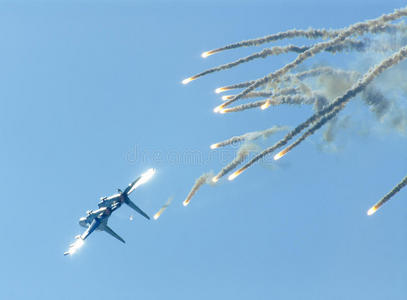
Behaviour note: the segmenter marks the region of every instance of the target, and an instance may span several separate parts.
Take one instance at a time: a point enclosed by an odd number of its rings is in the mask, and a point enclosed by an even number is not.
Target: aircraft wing
[[[101,227],[100,225],[99,229],[104,231],[111,235],[120,241],[124,243],[125,243],[125,240],[116,233],[106,224],[101,224]]]
[[[143,216],[148,219],[150,219],[150,217],[143,211],[130,200],[129,197],[126,196],[124,202],[133,209]]]
[[[136,183],[140,180],[142,176],[139,176],[139,177],[129,184],[123,192],[125,195],[129,195],[136,187]]]

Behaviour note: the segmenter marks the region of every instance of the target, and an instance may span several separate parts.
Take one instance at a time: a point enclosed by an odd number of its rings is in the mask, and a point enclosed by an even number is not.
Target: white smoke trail
[[[297,87],[289,87],[280,89],[276,89],[275,91],[276,92],[263,90],[264,91],[257,91],[251,92],[244,96],[243,98],[248,98],[246,99],[253,98],[262,98],[274,96],[287,95],[292,95],[296,94],[303,93],[309,94],[309,92],[304,84],[300,82],[297,83],[301,86]],[[234,96],[235,95],[226,95],[228,96],[223,96],[222,100],[227,100]]]
[[[242,47],[257,46],[262,44],[280,40],[299,37],[303,37],[311,39],[324,38],[331,38],[337,36],[340,30],[336,31],[323,29],[322,30],[318,29],[313,29],[311,28],[306,30],[300,30],[294,29],[283,32],[281,32],[263,37],[239,42],[235,43],[219,48],[204,52],[202,55],[204,57],[223,51]]]
[[[272,100],[270,99],[266,99],[268,100],[261,100],[244,104],[229,108],[222,109],[220,112],[221,113],[225,113],[238,112],[246,110],[260,107]]]
[[[327,66],[323,66],[301,72],[293,74],[289,74],[289,79],[294,78],[292,77],[299,79],[299,80],[303,80],[310,77],[317,77],[323,75],[333,75],[343,77],[348,77],[352,78],[359,75],[359,73],[354,71],[350,71],[334,68]]]
[[[215,89],[215,93],[220,93],[222,92],[231,90],[236,89],[245,88],[255,83],[255,80],[251,80],[253,81],[248,81],[235,84],[227,86],[222,87]]]
[[[326,74],[335,74],[339,76],[348,76],[353,77],[355,73],[358,74],[357,72],[338,69],[326,66],[323,66],[297,73],[289,74],[283,77],[280,81],[284,82],[288,80],[298,79],[301,80],[305,79],[309,77],[315,77],[320,76]],[[215,92],[219,93],[235,89],[245,88],[250,86],[254,84],[257,80],[252,80],[243,82],[215,89]],[[242,96],[243,99],[246,96]]]
[[[269,99],[252,102],[228,108],[221,110],[221,113],[225,113],[238,112],[259,107],[261,107],[264,109],[271,105],[272,106],[280,105],[284,104],[297,105],[310,104],[314,104],[316,100],[316,97],[308,97],[300,95],[294,95],[292,96],[288,95],[286,96],[275,96]]]
[[[252,143],[246,143],[241,146],[237,152],[236,157],[227,165],[221,169],[217,175],[212,178],[212,181],[215,183],[221,178],[235,168],[245,160],[250,153],[256,151],[259,147],[256,145]]]
[[[166,210],[171,203],[173,199],[173,197],[170,197],[167,201],[160,209],[153,217],[156,221],[159,217],[160,217],[162,213]]]
[[[266,139],[270,136],[278,132],[287,130],[290,128],[286,126],[274,126],[265,130],[261,131],[250,132],[239,136],[235,136],[228,139],[224,141],[222,141],[218,143],[212,144],[210,148],[214,149],[241,142],[246,141],[253,141],[262,138]]]
[[[212,182],[211,180],[214,175],[213,172],[208,172],[210,173],[205,173],[200,176],[195,182],[189,193],[183,203],[184,206],[187,206],[190,202],[190,201],[197,191],[206,183],[210,184]]]
[[[404,177],[400,183],[399,183],[388,193],[373,206],[368,210],[367,214],[370,215],[374,214],[382,205],[388,201],[403,188],[407,185],[407,176],[405,177]]]

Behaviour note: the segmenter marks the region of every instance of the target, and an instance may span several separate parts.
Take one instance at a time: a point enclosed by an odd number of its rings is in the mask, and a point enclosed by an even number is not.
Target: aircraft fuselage
[[[107,197],[103,197],[101,198],[99,204],[98,202],[98,207],[100,208],[104,207],[108,207],[112,205],[113,203],[117,202],[122,204],[125,200],[125,197],[121,191],[120,192],[111,196]]]
[[[99,223],[106,219],[110,217],[112,213],[122,205],[122,202],[114,202],[113,205],[106,207],[102,207],[94,211],[88,211],[88,215],[85,217],[80,218],[79,222],[80,226],[87,228],[92,222],[92,221],[96,219]]]

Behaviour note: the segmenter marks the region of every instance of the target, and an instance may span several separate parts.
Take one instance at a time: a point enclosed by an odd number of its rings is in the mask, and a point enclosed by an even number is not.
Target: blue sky
[[[407,299],[407,211],[406,190],[398,195],[373,217],[366,217],[366,210],[407,174],[406,137],[396,132],[384,130],[361,135],[356,128],[340,134],[341,150],[333,153],[320,150],[321,133],[314,136],[273,167],[258,165],[231,183],[224,181],[214,187],[204,186],[186,209],[181,204],[197,177],[208,170],[218,171],[223,166],[219,154],[210,154],[209,145],[230,136],[267,128],[277,124],[294,126],[311,114],[310,108],[282,107],[267,111],[225,115],[213,114],[212,110],[220,101],[212,91],[220,86],[258,77],[290,61],[294,57],[289,55],[248,64],[227,72],[214,74],[183,87],[181,80],[197,72],[251,53],[253,49],[242,49],[201,59],[200,52],[234,42],[292,28],[341,27],[388,12],[403,5],[403,1],[347,1],[327,4],[321,1],[281,3],[230,1],[183,2],[89,1],[2,1],[0,5],[1,66],[0,75],[0,172],[3,212],[0,222],[2,241],[0,264],[0,299],[366,299]],[[83,232],[77,221],[88,210],[96,207],[99,197],[112,194],[151,166],[157,169],[156,178],[132,193],[132,200],[152,216],[171,195],[174,202],[158,221],[147,221],[138,216],[130,222],[131,209],[123,206],[108,222],[127,242],[125,246],[103,233],[92,234],[76,256],[64,257],[63,253],[76,235]],[[345,111],[366,128],[374,124],[363,106],[354,104]],[[336,56],[323,55],[323,59],[337,64],[358,63],[358,55]],[[203,159],[192,163],[185,157],[196,152]],[[234,152],[227,151],[223,154],[230,160]],[[275,137],[263,143],[270,146]]]

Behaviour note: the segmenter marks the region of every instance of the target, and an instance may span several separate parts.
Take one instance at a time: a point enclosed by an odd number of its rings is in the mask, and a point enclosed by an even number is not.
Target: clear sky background
[[[294,28],[322,27],[337,28],[380,15],[402,6],[404,1],[302,1],[220,1],[191,2],[115,1],[2,1],[0,5],[0,178],[2,213],[0,220],[0,299],[178,299],[407,299],[407,190],[403,191],[371,218],[365,212],[407,174],[406,136],[394,131],[380,128],[364,105],[352,104],[344,113],[355,119],[354,126],[342,132],[336,141],[339,151],[322,151],[320,132],[275,165],[256,165],[233,182],[222,181],[216,187],[204,186],[186,209],[181,204],[197,177],[208,170],[218,171],[234,154],[234,149],[210,155],[209,144],[231,136],[279,125],[296,125],[312,113],[309,107],[286,107],[226,115],[213,114],[212,110],[220,101],[213,91],[217,87],[262,76],[290,61],[295,56],[287,55],[259,61],[182,86],[181,80],[205,69],[246,55],[256,49],[241,49],[216,55],[205,60],[200,57],[201,52],[233,42]],[[171,195],[174,202],[158,221],[148,221],[137,215],[130,221],[131,210],[124,206],[112,216],[108,224],[128,242],[124,245],[104,233],[92,234],[77,254],[71,257],[62,256],[75,236],[83,231],[77,221],[89,209],[96,208],[99,197],[112,194],[151,166],[157,169],[156,178],[130,195],[135,202],[152,216]],[[345,67],[359,63],[360,55],[321,56],[324,61]],[[263,142],[263,146],[271,145],[280,135]],[[190,152],[202,159],[189,161]]]

